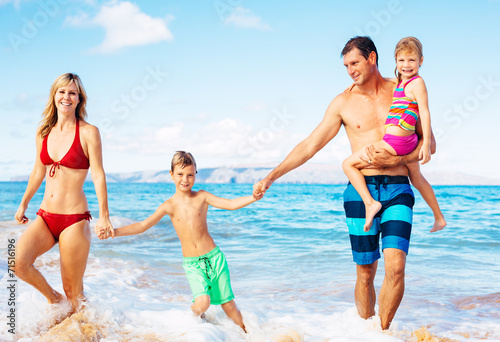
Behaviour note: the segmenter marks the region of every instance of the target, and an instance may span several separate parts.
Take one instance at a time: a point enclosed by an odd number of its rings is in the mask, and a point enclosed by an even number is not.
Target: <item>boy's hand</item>
[[[259,199],[261,199],[264,195],[267,190],[271,186],[273,182],[265,178],[264,179],[258,182],[253,185],[253,190],[254,188],[253,194],[254,198]]]
[[[95,227],[95,231],[99,239],[106,239],[109,237],[114,237],[114,230],[111,223],[108,218],[106,218],[100,217]]]
[[[256,201],[257,201],[263,198],[264,194],[265,193],[260,193],[256,194],[254,191],[253,197],[255,200]]]

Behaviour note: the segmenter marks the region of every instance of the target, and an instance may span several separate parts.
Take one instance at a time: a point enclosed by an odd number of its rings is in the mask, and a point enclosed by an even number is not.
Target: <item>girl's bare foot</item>
[[[447,224],[447,222],[443,219],[445,218],[443,218],[435,220],[435,222],[432,229],[430,230],[431,234],[432,232],[436,232],[442,230]]]
[[[382,204],[378,201],[374,201],[371,205],[367,206],[365,206],[365,212],[366,218],[365,222],[364,229],[365,232],[369,231],[373,223],[373,220],[375,216],[380,210],[382,208]]]

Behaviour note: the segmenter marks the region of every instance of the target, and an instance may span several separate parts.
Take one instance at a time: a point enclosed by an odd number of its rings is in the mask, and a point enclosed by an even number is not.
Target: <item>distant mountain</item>
[[[246,183],[252,184],[264,178],[273,168],[273,166],[265,165],[258,165],[254,166],[207,168],[198,170],[196,181],[199,183],[214,183],[218,184],[235,183]],[[343,172],[340,165],[329,165],[308,163],[290,172],[276,181],[276,183],[297,184],[347,184],[347,178]],[[466,174],[458,172],[425,172],[424,174],[431,185],[500,185],[500,179],[494,179]],[[107,181],[110,183],[168,183],[172,182],[168,169],[160,171],[142,171],[122,173],[107,173]],[[20,176],[14,177],[10,181],[27,181],[29,176]],[[90,174],[87,181],[91,181]]]

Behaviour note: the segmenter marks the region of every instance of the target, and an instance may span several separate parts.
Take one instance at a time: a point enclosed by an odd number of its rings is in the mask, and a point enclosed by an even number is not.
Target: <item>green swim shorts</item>
[[[231,287],[229,270],[225,256],[217,246],[216,248],[204,255],[196,257],[183,257],[183,265],[193,296],[193,300],[202,295],[210,295],[211,304],[218,305],[226,303],[235,298]]]

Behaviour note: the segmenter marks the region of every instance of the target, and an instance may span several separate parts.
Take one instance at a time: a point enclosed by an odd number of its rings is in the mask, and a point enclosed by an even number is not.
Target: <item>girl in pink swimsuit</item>
[[[385,124],[386,128],[385,134],[382,140],[371,144],[375,147],[384,149],[394,155],[404,155],[412,152],[418,146],[418,138],[415,132],[416,122],[420,119],[423,133],[422,137],[423,143],[418,154],[423,165],[431,159],[430,141],[432,136],[427,92],[424,81],[418,74],[419,68],[423,61],[422,45],[419,40],[413,37],[406,37],[399,41],[395,50],[397,84],[393,97],[393,103],[391,107]],[[374,218],[382,207],[381,203],[373,199],[368,189],[363,175],[360,170],[370,165],[360,158],[364,153],[365,148],[348,157],[343,163],[343,169],[350,181],[361,197],[365,205],[366,217],[363,231],[370,231]],[[418,162],[406,165],[410,173],[410,180],[433,211],[435,222],[431,232],[441,230],[446,226],[446,222],[437,202],[433,189],[421,173]]]

